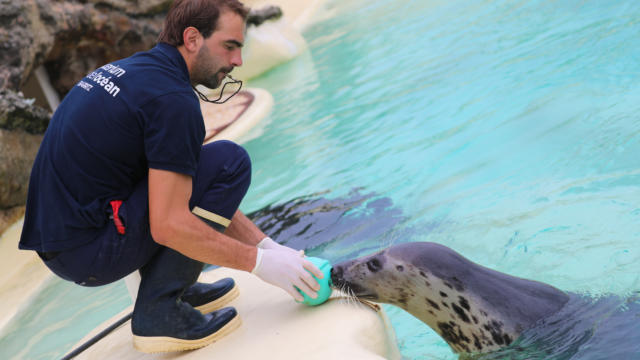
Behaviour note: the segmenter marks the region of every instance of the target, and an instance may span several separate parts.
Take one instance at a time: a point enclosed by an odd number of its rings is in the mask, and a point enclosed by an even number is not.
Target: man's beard
[[[232,69],[219,68],[213,58],[209,55],[207,46],[203,45],[197,54],[193,68],[191,81],[195,84],[200,84],[212,89],[219,87],[224,77],[219,79],[218,76],[221,72],[227,73],[231,71]],[[212,72],[214,69],[219,69],[216,71]]]

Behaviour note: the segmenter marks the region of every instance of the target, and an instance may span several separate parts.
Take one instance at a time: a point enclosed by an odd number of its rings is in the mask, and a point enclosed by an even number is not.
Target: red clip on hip
[[[113,212],[113,221],[119,234],[125,234],[125,227],[119,217],[119,209],[123,202],[122,200],[114,200],[110,202]]]

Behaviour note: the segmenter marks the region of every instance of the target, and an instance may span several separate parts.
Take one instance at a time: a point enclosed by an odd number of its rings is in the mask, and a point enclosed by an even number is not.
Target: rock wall
[[[42,138],[42,134],[46,128],[49,120],[49,113],[41,107],[33,106],[32,101],[26,100],[13,91],[5,89],[0,89],[0,211],[13,207],[23,205],[25,201],[30,170]],[[0,213],[0,224],[3,216]]]

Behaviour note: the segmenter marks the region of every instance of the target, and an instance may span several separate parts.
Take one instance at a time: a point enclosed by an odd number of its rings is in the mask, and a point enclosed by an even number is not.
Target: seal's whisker
[[[350,289],[345,286],[344,286],[343,290],[344,294],[344,298],[349,306],[353,305],[353,295]]]
[[[348,306],[357,305],[357,299],[354,294],[352,290],[351,290],[344,284],[339,287],[338,291],[340,292],[340,296],[336,298],[342,301],[348,305]]]
[[[351,300],[348,288],[347,289],[346,285],[342,285],[340,291],[341,289],[342,296],[343,294],[342,298],[345,302],[347,305],[351,305]]]
[[[345,285],[343,288],[344,299],[347,305],[351,306],[352,304],[352,300],[351,295],[348,288]]]
[[[348,288],[346,285],[342,285],[335,289],[338,294],[337,296],[333,296],[328,300],[333,301],[338,300],[350,306],[358,307],[363,305],[367,307],[376,312],[378,312],[382,309],[379,305],[363,299],[358,298],[355,294],[353,290]]]
[[[355,294],[353,290],[351,289],[348,290],[348,295],[351,302],[354,306],[357,306],[359,302],[358,303],[358,299]]]

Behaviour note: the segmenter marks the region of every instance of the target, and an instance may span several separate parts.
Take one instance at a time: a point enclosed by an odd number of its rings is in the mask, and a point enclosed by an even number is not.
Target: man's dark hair
[[[186,28],[190,26],[194,27],[202,34],[204,38],[207,38],[216,30],[219,17],[221,12],[227,10],[233,11],[244,19],[246,19],[249,10],[241,3],[237,0],[176,0],[173,3],[166,16],[162,30],[157,41],[167,43],[175,47],[183,45],[183,33]]]

